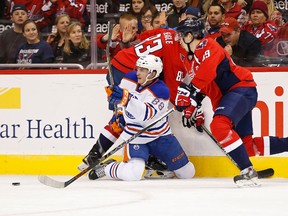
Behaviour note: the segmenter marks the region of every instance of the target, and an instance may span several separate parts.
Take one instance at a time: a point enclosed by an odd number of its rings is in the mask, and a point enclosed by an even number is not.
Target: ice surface
[[[38,182],[37,176],[4,175],[0,175],[0,216],[93,216],[184,216],[188,215],[193,216],[209,215],[218,216],[243,216],[288,215],[287,201],[288,183],[288,179],[261,179],[262,186],[255,188],[238,188],[230,178],[198,178],[186,180],[175,179],[163,180],[144,180],[136,182],[128,182],[103,179],[94,181],[90,181],[85,177],[80,178],[64,189],[58,189],[45,186]],[[72,176],[49,176],[58,180],[67,181]],[[12,182],[20,182],[21,186],[13,186]]]

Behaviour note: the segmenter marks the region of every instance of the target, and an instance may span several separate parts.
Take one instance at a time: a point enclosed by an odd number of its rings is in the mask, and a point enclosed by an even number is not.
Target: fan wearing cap
[[[20,4],[16,4],[13,8],[11,15],[11,20],[13,24],[13,27],[2,32],[0,36],[0,63],[15,63],[15,58],[18,47],[26,42],[26,40],[22,33],[22,26],[24,22],[28,19],[28,14],[25,6]]]
[[[202,16],[200,9],[196,7],[190,6],[186,9],[185,13],[182,14],[179,20],[181,23],[181,21],[186,19],[188,18],[192,18],[197,19],[201,18],[201,14]]]
[[[216,40],[229,54],[232,58],[235,63],[242,66],[253,66],[253,60],[259,55],[261,48],[261,42],[253,35],[245,30],[241,30],[239,25],[236,19],[232,17],[226,17],[223,22],[220,29],[221,36],[217,37]]]
[[[277,36],[277,27],[274,22],[268,20],[268,8],[266,3],[262,1],[256,0],[252,5],[249,12],[249,18],[250,22],[242,27],[242,29],[247,31],[251,33],[255,36],[261,41],[262,49],[262,54],[269,56],[270,51],[275,39]]]

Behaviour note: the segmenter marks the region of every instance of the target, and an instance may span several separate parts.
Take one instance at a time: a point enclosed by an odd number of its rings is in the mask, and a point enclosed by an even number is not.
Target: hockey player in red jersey
[[[163,79],[170,89],[171,95],[170,101],[174,104],[177,90],[177,86],[180,84],[182,79],[186,76],[187,72],[187,67],[189,64],[185,61],[187,53],[180,45],[179,41],[180,39],[174,30],[161,29],[151,30],[151,34],[154,36],[149,37],[133,47],[126,49],[122,50],[115,55],[111,62],[113,71],[114,81],[118,85],[123,76],[128,72],[133,70],[136,62],[139,57],[144,56],[148,54],[152,54],[161,58],[163,62]],[[109,83],[109,76],[108,81]]]
[[[191,64],[191,83],[187,84],[181,83],[178,88],[177,96],[175,101],[177,110],[185,113],[185,116],[189,118],[193,113],[203,98],[203,94],[210,98],[214,112],[214,116],[210,125],[211,131],[214,136],[219,142],[225,150],[237,164],[241,170],[241,174],[234,177],[234,182],[240,186],[259,186],[258,175],[254,169],[243,143],[252,136],[253,132],[252,123],[252,116],[251,112],[257,101],[257,95],[256,84],[250,71],[234,64],[229,55],[217,42],[210,38],[203,38],[203,34],[204,26],[201,20],[187,19],[180,23],[176,30],[181,33],[181,45],[190,53],[194,55]]]

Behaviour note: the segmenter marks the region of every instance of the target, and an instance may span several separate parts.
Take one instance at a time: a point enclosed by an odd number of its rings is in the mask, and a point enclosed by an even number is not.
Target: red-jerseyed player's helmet
[[[194,37],[194,38],[198,39],[202,39],[204,36],[204,32],[205,30],[203,21],[200,19],[190,18],[188,18],[180,22],[176,28],[176,31],[181,33],[182,37],[183,37],[188,33],[192,33]]]
[[[162,60],[158,57],[154,55],[150,54],[149,55],[143,56],[138,59],[135,66],[145,68],[149,70],[148,74],[151,74],[154,70],[156,73],[156,74],[153,79],[159,77],[163,69],[163,65]]]

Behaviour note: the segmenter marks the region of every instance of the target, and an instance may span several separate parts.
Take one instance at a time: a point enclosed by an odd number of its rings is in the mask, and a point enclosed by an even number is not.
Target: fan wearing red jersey
[[[21,4],[25,6],[28,12],[28,17],[35,22],[37,26],[41,31],[53,23],[52,20],[53,15],[56,13],[57,7],[55,3],[58,1],[54,0],[46,0],[42,1],[36,0],[11,0],[8,6],[8,13],[12,13],[12,8],[17,4]]]
[[[229,55],[217,42],[210,38],[203,38],[204,25],[201,20],[186,19],[180,23],[176,29],[181,35],[181,46],[194,55],[191,64],[191,75],[192,79],[189,85],[183,83],[179,86],[175,102],[177,110],[185,113],[186,115],[193,114],[196,107],[200,104],[204,94],[210,98],[214,112],[214,116],[210,125],[211,131],[230,157],[235,161],[241,170],[241,174],[234,177],[234,181],[237,185],[244,186],[259,186],[258,175],[254,169],[243,143],[245,137],[253,134],[251,112],[257,101],[257,95],[256,84],[250,71],[234,64]]]

